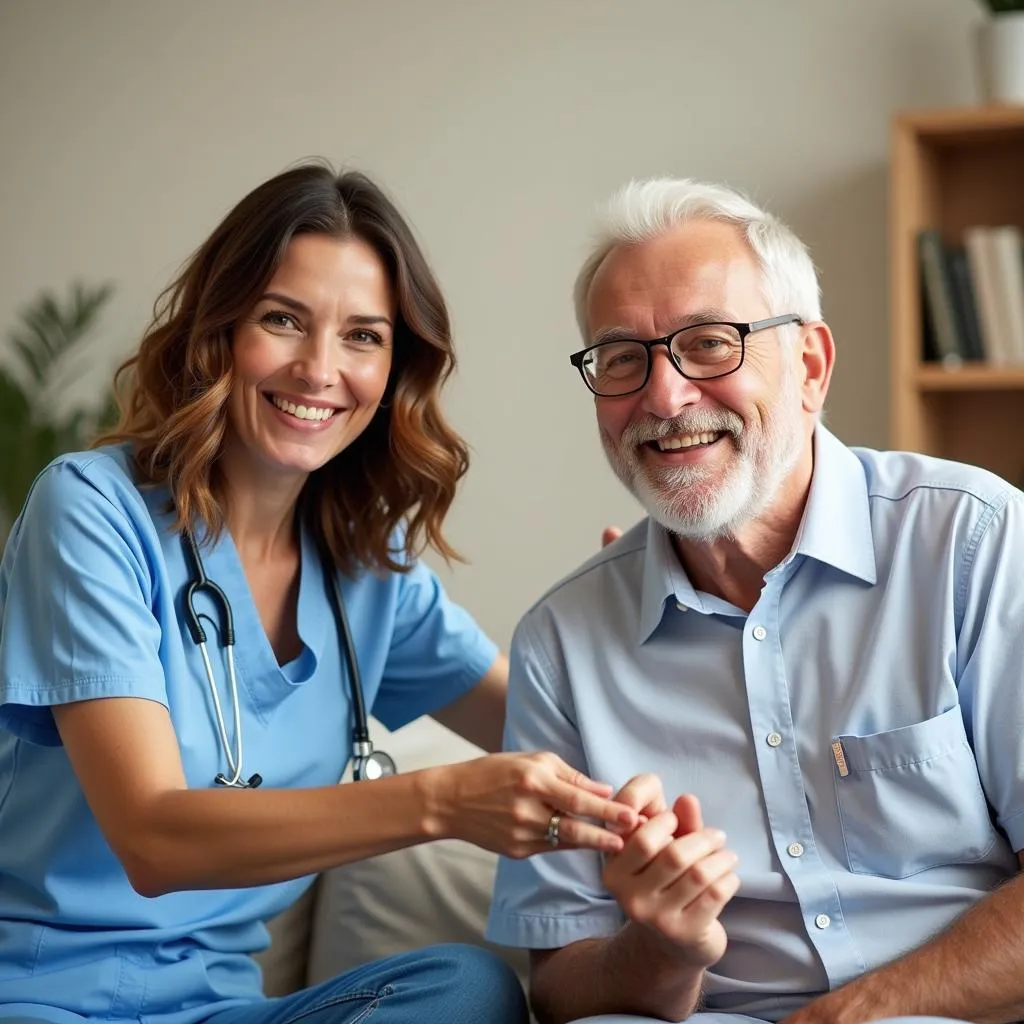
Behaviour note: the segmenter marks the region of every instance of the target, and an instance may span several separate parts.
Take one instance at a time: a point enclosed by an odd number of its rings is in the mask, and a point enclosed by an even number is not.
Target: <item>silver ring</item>
[[[556,812],[551,815],[546,832],[546,839],[549,845],[553,848],[558,848],[560,840],[559,832],[561,819],[561,815]]]

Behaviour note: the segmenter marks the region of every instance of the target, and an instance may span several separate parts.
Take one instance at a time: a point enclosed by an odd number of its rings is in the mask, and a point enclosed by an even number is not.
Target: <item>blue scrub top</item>
[[[0,578],[0,1015],[34,1004],[36,1016],[65,1021],[59,1010],[91,1016],[189,1024],[220,1010],[261,998],[260,971],[250,955],[268,945],[264,922],[297,899],[311,878],[252,888],[173,893],[150,899],[135,893],[93,818],[54,725],[50,706],[78,700],[127,695],[156,701],[169,708],[190,788],[211,787],[216,773],[227,770],[201,656],[179,612],[190,571],[179,536],[171,531],[165,488],[137,488],[125,447],[113,447],[60,457],[40,475],[6,546]],[[246,776],[257,770],[269,788],[336,784],[351,754],[351,713],[347,672],[315,545],[303,532],[297,627],[304,647],[295,661],[279,666],[262,626],[230,534],[226,530],[215,546],[203,548],[207,575],[225,591],[233,609]],[[451,702],[476,685],[498,652],[467,613],[449,601],[435,575],[420,562],[405,574],[364,572],[341,581],[369,710],[392,730]],[[208,628],[208,648],[233,750],[234,738],[225,664],[215,630]],[[219,623],[215,607],[201,597],[196,605]]]

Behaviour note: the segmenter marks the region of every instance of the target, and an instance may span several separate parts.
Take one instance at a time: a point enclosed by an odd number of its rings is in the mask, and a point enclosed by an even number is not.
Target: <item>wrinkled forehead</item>
[[[589,337],[618,328],[643,336],[664,334],[686,321],[706,316],[746,322],[768,314],[761,269],[750,247],[735,224],[702,220],[688,223],[654,240],[615,247],[605,258],[596,271],[587,295],[587,324]]]

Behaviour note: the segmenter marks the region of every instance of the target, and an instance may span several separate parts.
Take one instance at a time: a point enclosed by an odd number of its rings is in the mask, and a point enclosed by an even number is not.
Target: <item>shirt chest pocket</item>
[[[846,735],[837,737],[835,781],[838,805],[850,871],[900,879],[937,866],[973,863],[987,856],[997,838],[958,705],[938,716],[897,730],[864,736]]]

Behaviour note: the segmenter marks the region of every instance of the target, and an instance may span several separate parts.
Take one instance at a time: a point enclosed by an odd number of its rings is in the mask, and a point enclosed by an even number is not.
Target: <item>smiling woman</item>
[[[315,165],[292,169],[256,188],[227,215],[165,293],[137,354],[118,372],[125,404],[118,428],[91,451],[61,456],[40,475],[4,549],[0,583],[0,835],[18,835],[19,843],[0,843],[0,1018],[146,1020],[154,1024],[268,1024],[302,1017],[311,1024],[366,1018],[388,1024],[434,1021],[513,1024],[526,1020],[525,1000],[510,967],[478,947],[441,946],[362,967],[283,1000],[264,1000],[253,954],[267,945],[265,921],[286,908],[323,869],[438,838],[458,838],[517,858],[572,846],[614,853],[638,816],[600,785],[549,753],[501,754],[404,775],[370,742],[365,720],[370,712],[392,730],[427,713],[486,750],[500,748],[508,664],[466,611],[453,604],[419,555],[426,545],[451,558],[441,526],[467,464],[467,446],[445,421],[438,396],[454,362],[448,313],[434,277],[399,211],[368,178]],[[351,754],[357,783],[338,786]]]
[[[326,166],[303,165],[256,188],[232,210],[162,296],[152,325],[137,353],[120,369],[119,382],[129,379],[126,414],[117,429],[98,443],[133,443],[139,471],[147,484],[175,480],[178,528],[198,517],[215,535],[223,525],[223,507],[213,494],[229,460],[223,459],[225,443],[237,450],[245,435],[270,445],[269,422],[244,396],[261,390],[272,401],[272,384],[253,380],[252,373],[276,373],[280,402],[307,408],[336,408],[343,414],[321,446],[305,444],[305,471],[325,470],[308,484],[308,499],[319,506],[327,543],[339,566],[373,565],[399,570],[392,544],[394,530],[406,519],[403,547],[407,554],[419,553],[426,541],[447,557],[455,554],[443,537],[441,523],[468,466],[467,447],[444,420],[438,392],[455,365],[450,322],[443,296],[406,222],[378,188],[363,175],[352,171],[337,178]],[[239,437],[228,438],[228,417],[236,419]],[[376,416],[382,401],[389,412]]]
[[[372,248],[358,240],[338,240],[322,235],[303,235],[292,239],[264,294],[235,330],[232,343],[233,381],[226,409],[235,429],[228,436],[221,461],[237,474],[248,474],[250,486],[295,487],[345,449],[364,431],[381,404],[391,368],[394,302],[387,272]]]

